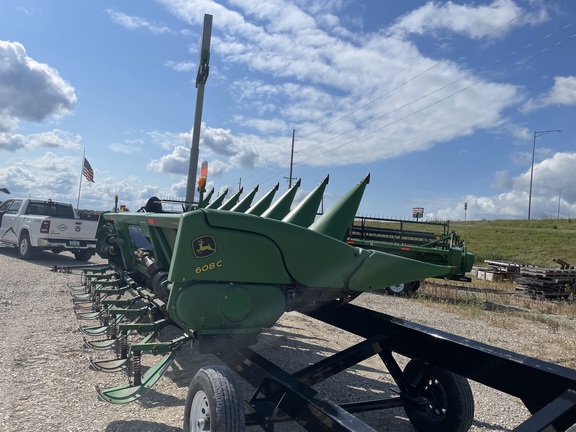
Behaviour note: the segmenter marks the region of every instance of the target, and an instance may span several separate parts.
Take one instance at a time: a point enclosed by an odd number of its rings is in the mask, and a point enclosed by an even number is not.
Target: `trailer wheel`
[[[427,368],[422,361],[411,360],[404,370],[405,379],[419,390],[418,396],[426,398],[429,402],[421,404],[409,400],[404,407],[408,418],[414,427],[420,432],[467,432],[471,426],[474,416],[474,403],[471,388],[467,380],[463,377],[438,367]]]
[[[87,249],[81,249],[74,252],[74,256],[77,261],[84,262],[88,261],[92,256],[93,255],[91,251]]]
[[[29,233],[25,232],[21,234],[18,246],[18,254],[21,259],[27,260],[32,258],[37,252],[37,248],[33,247],[30,242]]]
[[[245,428],[243,401],[241,393],[232,370],[223,366],[213,365],[201,368],[192,379],[187,396],[184,415],[184,432],[208,431],[213,432],[243,432]]]
[[[403,295],[407,294],[411,292],[415,292],[420,286],[420,280],[416,281],[397,284],[386,287],[387,293],[391,295]]]

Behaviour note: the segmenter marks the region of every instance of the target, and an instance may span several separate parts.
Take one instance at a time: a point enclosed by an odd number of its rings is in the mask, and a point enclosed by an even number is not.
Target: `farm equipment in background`
[[[466,243],[454,231],[450,231],[449,222],[414,222],[405,220],[357,216],[351,228],[347,233],[346,242],[351,245],[362,248],[376,250],[420,261],[446,266],[450,268],[450,272],[436,277],[444,279],[470,282],[471,278],[465,275],[471,271],[474,261],[474,255],[467,251]],[[420,280],[414,280],[385,287],[389,294],[403,294],[416,291],[420,285]]]
[[[368,175],[319,218],[316,214],[328,181],[328,176],[296,206],[291,208],[300,180],[272,205],[277,186],[252,206],[257,188],[241,200],[239,192],[225,201],[221,196],[210,202],[211,194],[202,196],[193,210],[170,214],[157,207],[155,212],[136,212],[102,213],[99,223],[96,252],[110,263],[107,269],[84,269],[82,284],[70,287],[78,320],[96,320],[96,325],[80,326],[87,346],[96,350],[116,350],[113,359],[91,361],[93,368],[105,372],[128,371],[129,384],[98,390],[99,397],[111,403],[130,403],[145,394],[166,371],[183,344],[191,342],[202,353],[213,353],[226,365],[201,368],[191,383],[185,407],[184,431],[240,431],[253,424],[271,432],[275,423],[294,420],[309,431],[371,431],[353,413],[402,406],[418,431],[466,431],[472,423],[474,407],[471,389],[463,375],[519,396],[533,413],[552,403],[560,407],[539,416],[537,422],[563,427],[576,417],[576,373],[554,365],[529,364],[525,358],[349,304],[358,295],[388,286],[431,277],[464,276],[474,257],[458,242],[438,239],[408,250],[357,236],[352,226],[364,189],[369,182]],[[367,339],[294,374],[287,373],[250,349],[264,328],[273,326],[286,311],[297,311]],[[397,398],[337,405],[313,391],[312,385],[378,354],[400,389]],[[245,406],[234,378],[235,372],[257,389]],[[164,356],[151,367],[144,366],[142,356],[147,353]],[[393,355],[393,351],[412,359],[402,371]],[[168,340],[157,336],[169,327],[179,332]],[[536,380],[536,387],[522,385],[528,378]]]

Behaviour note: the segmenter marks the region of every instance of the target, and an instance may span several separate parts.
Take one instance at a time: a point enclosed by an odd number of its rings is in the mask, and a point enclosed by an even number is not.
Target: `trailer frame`
[[[245,348],[230,352],[215,354],[220,360],[256,389],[251,399],[245,402],[249,411],[245,416],[245,426],[259,425],[267,432],[273,431],[275,423],[294,421],[309,431],[349,431],[362,432],[375,430],[354,416],[355,413],[400,407],[411,401],[418,401],[393,355],[395,353],[441,368],[519,398],[531,412],[532,416],[515,428],[513,432],[564,431],[576,423],[576,371],[557,365],[478,342],[351,304],[342,306],[328,305],[305,314],[310,317],[365,338],[363,341],[292,374],[285,371],[251,349]],[[379,355],[399,389],[398,396],[337,405],[319,394],[312,386],[375,355]]]

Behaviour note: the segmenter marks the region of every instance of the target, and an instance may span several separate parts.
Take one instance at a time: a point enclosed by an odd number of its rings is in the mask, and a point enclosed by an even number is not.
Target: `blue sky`
[[[150,196],[184,199],[196,98],[195,84],[203,14],[213,14],[210,71],[205,93],[199,160],[209,161],[208,185],[219,193],[228,187],[231,194],[241,185],[245,194],[259,184],[257,199],[279,182],[281,195],[288,186],[292,129],[296,130],[293,176],[302,179],[301,195],[315,187],[327,174],[331,175],[324,203],[326,208],[370,172],[372,177],[359,210],[364,215],[410,218],[413,207],[424,207],[426,219],[464,220],[464,202],[468,203],[467,220],[527,218],[532,151],[535,131],[562,130],[537,136],[533,180],[531,218],[557,218],[559,197],[561,218],[576,216],[576,3],[571,0],[384,1],[328,0],[171,0],[144,1],[0,0],[0,187],[7,187],[13,195],[56,199],[76,203],[83,150],[95,172],[95,183],[82,182],[80,208],[111,209],[115,193],[131,210],[142,206]]]

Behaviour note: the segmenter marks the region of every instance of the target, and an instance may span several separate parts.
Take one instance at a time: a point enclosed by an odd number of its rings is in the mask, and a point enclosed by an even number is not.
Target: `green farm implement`
[[[111,358],[91,361],[93,368],[105,372],[128,372],[129,384],[98,389],[99,398],[114,403],[130,403],[143,395],[166,373],[182,345],[190,342],[199,352],[215,354],[226,366],[203,367],[193,378],[185,405],[184,431],[241,431],[252,425],[272,432],[275,423],[293,420],[309,431],[373,431],[353,413],[402,406],[418,431],[467,431],[473,420],[472,392],[465,376],[519,397],[535,415],[517,431],[543,430],[549,424],[561,430],[576,421],[576,372],[523,357],[355,306],[349,303],[362,293],[432,277],[463,279],[471,268],[474,257],[451,232],[414,244],[390,241],[381,229],[365,229],[362,233],[354,221],[369,175],[319,217],[317,213],[329,177],[320,182],[302,201],[292,207],[300,180],[273,203],[278,185],[253,204],[257,188],[241,200],[240,192],[225,200],[226,193],[211,201],[212,192],[200,197],[199,203],[179,213],[166,212],[153,200],[138,212],[103,212],[99,221],[96,252],[110,264],[105,268],[85,268],[81,285],[70,287],[77,318],[81,321],[86,346],[101,352],[114,352]],[[360,336],[366,340],[295,373],[289,374],[251,350],[263,328],[272,327],[286,311],[296,311]],[[399,388],[398,397],[339,405],[319,395],[311,386],[376,354],[380,357]],[[238,374],[257,389],[252,397],[245,402],[234,377]],[[391,353],[399,353],[412,359],[402,371]],[[142,360],[145,355],[162,356],[150,367]],[[157,337],[170,326],[172,337]]]

